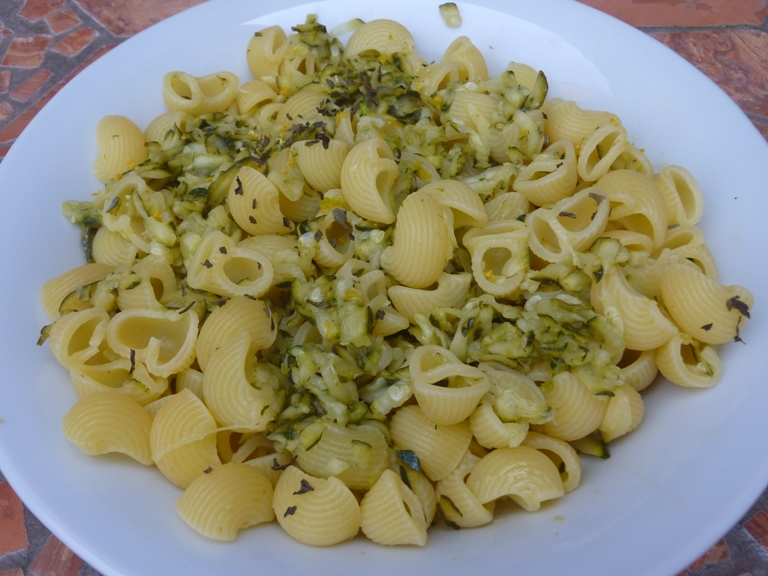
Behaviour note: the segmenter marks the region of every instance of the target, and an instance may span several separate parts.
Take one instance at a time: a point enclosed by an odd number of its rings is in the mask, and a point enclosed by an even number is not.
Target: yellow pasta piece
[[[229,462],[197,477],[188,487],[176,503],[176,509],[179,515],[188,525],[201,534],[209,538],[220,541],[233,541],[239,530],[265,522],[270,522],[275,518],[272,504],[273,488],[268,479],[260,472],[251,466]]]
[[[360,503],[361,521],[361,529],[367,537],[377,543],[385,545],[412,545],[425,546],[427,538],[427,527],[425,515],[420,502],[411,489],[403,483],[400,476],[391,470],[385,470],[377,481],[365,495]]]
[[[68,440],[89,456],[116,452],[125,454],[144,465],[151,465],[153,460],[150,448],[150,430],[152,426],[152,419],[147,411],[133,399],[125,395],[111,394],[94,394],[78,401],[69,411],[63,420],[63,431]]]
[[[147,150],[145,146],[144,136],[140,129],[129,119],[123,116],[110,115],[102,117],[97,124],[96,144],[97,148],[97,156],[93,166],[96,177],[103,182],[118,177],[123,173],[134,168],[147,159]]]

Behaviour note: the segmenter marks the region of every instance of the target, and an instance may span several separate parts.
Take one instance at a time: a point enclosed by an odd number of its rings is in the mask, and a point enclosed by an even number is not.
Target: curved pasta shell
[[[276,415],[272,405],[275,400],[274,390],[266,385],[259,386],[258,382],[252,382],[255,358],[255,344],[246,329],[223,343],[210,355],[204,377],[204,395],[206,404],[218,422],[234,430],[244,432],[263,431]]]
[[[591,134],[599,127],[619,123],[618,117],[611,112],[603,111],[586,110],[579,107],[575,101],[556,98],[546,99],[542,108],[546,115],[544,122],[544,132],[552,142],[563,139],[570,141],[576,147],[580,146],[584,138]]]
[[[277,188],[270,180],[257,170],[248,166],[242,166],[230,185],[228,193],[228,205],[232,217],[238,225],[249,234],[253,235],[262,234],[286,234],[292,231],[294,227],[292,222],[283,215],[280,209],[280,194]]]
[[[553,420],[542,425],[536,426],[536,430],[554,438],[566,441],[570,441],[580,439],[597,430],[603,419],[606,409],[606,404],[593,395],[587,387],[574,375],[564,371],[554,376],[551,386],[544,389],[545,398],[550,407],[556,412]]]
[[[677,226],[667,231],[664,241],[660,248],[659,260],[663,266],[675,257],[680,261],[685,259],[694,263],[713,281],[718,281],[719,277],[716,263],[704,239],[702,231],[697,226]],[[669,250],[670,254],[665,254],[664,250]]]
[[[239,79],[234,73],[223,71],[199,77],[180,71],[172,71],[164,74],[162,93],[166,107],[171,111],[178,111],[193,115],[201,115],[226,110],[234,100],[239,86]]]
[[[487,293],[499,296],[509,296],[518,290],[530,263],[530,255],[528,251],[529,228],[523,223],[515,220],[502,220],[492,222],[481,228],[472,228],[463,236],[463,243],[469,252],[471,257],[473,276],[478,285]]]
[[[125,454],[145,465],[151,465],[153,461],[150,448],[150,431],[152,424],[152,419],[147,411],[133,399],[127,396],[115,394],[94,394],[78,401],[69,411],[64,418],[62,426],[65,437],[87,455],[95,455],[116,452]]]
[[[565,494],[573,491],[580,483],[582,467],[580,459],[576,451],[566,442],[535,432],[529,432],[522,444],[529,447],[546,453],[548,452],[552,454],[551,458],[558,468],[561,469],[560,475],[563,482],[563,487]]]
[[[326,142],[315,140],[300,142],[294,145],[297,151],[298,165],[305,180],[313,189],[324,193],[332,189],[337,189],[341,187],[341,173],[344,161],[349,151],[349,147],[343,140],[332,139]]]
[[[346,485],[335,477],[324,479],[316,478],[306,474],[294,466],[289,466],[280,477],[274,489],[273,508],[277,519],[283,529],[292,537],[302,543],[315,546],[327,546],[339,543],[352,538],[358,533],[361,522],[360,506],[354,495]]]
[[[251,80],[241,85],[236,94],[236,98],[239,114],[252,114],[258,109],[266,105],[277,101],[279,97],[269,84],[260,80]]]
[[[364,425],[352,428],[330,423],[323,429],[321,438],[307,450],[301,446],[295,454],[297,462],[305,472],[314,476],[326,478],[332,475],[336,477],[352,490],[368,490],[374,485],[388,465],[388,446],[382,433],[376,427]],[[341,468],[345,469],[341,472],[337,472]]]
[[[427,536],[427,527],[425,515],[420,502],[412,490],[404,484],[399,475],[391,470],[385,470],[377,481],[365,495],[360,503],[361,521],[361,529],[367,537],[378,544],[387,545],[413,545],[422,546],[426,544]]]
[[[101,281],[114,271],[115,267],[107,264],[89,263],[70,270],[44,283],[41,288],[40,293],[41,304],[49,319],[54,320],[59,316],[62,303],[66,297],[79,288]],[[83,302],[83,309],[92,305],[88,302]]]
[[[146,196],[152,193],[146,182],[138,174],[129,173],[117,181],[111,181],[107,187],[107,193],[102,210],[102,220],[105,227],[114,232],[119,233],[134,244],[143,252],[151,253],[151,238],[148,232],[144,217],[138,207]]]
[[[502,192],[495,198],[485,203],[485,210],[490,222],[502,220],[516,220],[521,216],[530,212],[530,205],[525,196],[517,192]]]
[[[208,469],[221,465],[216,448],[216,423],[210,412],[199,398],[188,388],[166,398],[159,408],[152,422],[150,441],[153,459],[164,476],[177,485],[185,489],[196,478]]]
[[[117,305],[122,310],[134,308],[151,308],[165,311],[165,307],[161,302],[164,296],[175,291],[177,287],[177,282],[173,270],[163,257],[151,254],[139,261],[131,270],[132,274],[126,278],[127,284],[122,279],[118,285]]]
[[[395,54],[409,55],[415,52],[415,45],[413,37],[406,27],[398,22],[387,19],[370,20],[357,28],[347,42],[344,55],[350,58],[363,55],[379,56],[389,60]]]
[[[487,395],[469,418],[469,422],[472,433],[478,443],[485,448],[496,448],[517,446],[522,442],[528,432],[529,426],[527,422],[503,422],[494,410],[492,400]]]
[[[481,227],[486,225],[488,219],[483,202],[478,194],[469,185],[457,180],[438,180],[427,184],[418,191],[431,194],[441,205],[450,208],[453,214],[453,228],[468,226]]]
[[[608,399],[606,413],[599,427],[599,431],[603,440],[607,442],[630,432],[637,428],[642,421],[644,414],[644,403],[639,393],[632,386],[622,385],[613,389],[614,396]]]
[[[512,71],[515,75],[517,82],[525,87],[529,90],[533,89],[538,73],[536,69],[524,63],[510,62],[505,69],[508,71]]]
[[[504,496],[508,496],[529,512],[540,509],[541,502],[564,496],[563,484],[557,469],[549,458],[537,450],[526,446],[519,446],[512,448],[500,448],[483,457],[473,469],[466,481],[466,485],[476,496],[481,503],[486,503]]]
[[[620,368],[626,384],[632,387],[639,392],[649,386],[655,378],[658,372],[658,368],[655,361],[655,355],[653,350],[647,350],[642,352],[626,349],[622,359],[618,364]]]
[[[479,457],[474,455],[468,450],[456,468],[449,474],[438,482],[435,490],[438,502],[445,518],[462,528],[470,528],[483,525],[492,521],[496,501],[491,501],[485,504],[480,502],[475,495],[465,484],[466,479],[479,461]]]
[[[414,89],[418,91],[422,100],[427,103],[434,103],[439,109],[441,102],[432,102],[431,100],[438,91],[443,89],[451,83],[459,81],[459,65],[454,62],[436,62],[428,65],[419,69],[417,78],[414,83]]]
[[[241,296],[251,296],[258,299],[271,288],[274,272],[273,266],[267,257],[257,250],[236,246],[233,240],[224,233],[216,231],[208,234],[199,245],[187,272],[187,279],[190,286],[197,289],[209,291],[219,295],[232,297]]]
[[[706,388],[713,386],[722,378],[722,364],[715,349],[710,346],[701,347],[688,336],[683,334],[677,334],[666,343],[655,350],[655,361],[662,375],[674,384],[685,387]]]
[[[188,116],[185,112],[174,111],[161,114],[153,119],[146,127],[144,133],[145,142],[163,142],[167,134],[173,130],[175,126],[183,132],[186,132],[186,121]]]
[[[406,465],[402,466],[398,466],[397,470],[392,466],[389,468],[400,474],[402,479],[403,472],[408,480],[408,486],[416,496],[420,503],[425,516],[427,528],[431,525],[437,511],[437,502],[434,485],[426,476],[421,473],[415,471]]]
[[[259,31],[251,38],[247,46],[246,55],[247,64],[255,79],[262,80],[274,87],[279,67],[289,46],[288,38],[280,26],[270,26]]]
[[[426,288],[439,279],[452,253],[452,246],[448,228],[442,214],[442,207],[431,195],[417,192],[408,196],[401,206],[395,228],[395,237],[394,244],[386,249],[381,256],[381,267],[403,284],[412,288]]]
[[[93,169],[96,176],[101,182],[106,182],[141,164],[148,156],[143,133],[133,121],[123,116],[110,115],[102,117],[97,124],[96,137],[97,157],[93,165]]]
[[[393,286],[388,289],[387,293],[397,311],[407,318],[411,324],[415,324],[415,314],[429,315],[434,309],[445,308],[460,308],[466,299],[472,279],[472,275],[468,273],[448,274],[443,272],[437,280],[437,286],[434,290],[412,288],[405,286]]]
[[[626,129],[622,125],[609,123],[596,129],[581,142],[577,165],[578,174],[584,181],[593,182],[598,180],[609,172],[614,161],[630,146]]]
[[[419,458],[424,473],[433,481],[437,481],[448,475],[460,462],[470,443],[472,435],[467,422],[450,425],[438,425],[428,419],[419,407],[410,405],[399,408],[390,421],[390,431],[393,444],[401,448],[415,452]]]
[[[168,382],[166,378],[152,377],[142,363],[136,361],[132,364],[130,360],[122,358],[109,363],[93,365],[82,364],[73,366],[70,370],[70,377],[76,392],[81,399],[95,394],[114,393],[127,395],[143,406],[159,398],[168,388]]]
[[[108,265],[116,268],[121,266],[130,267],[135,261],[138,251],[138,247],[120,234],[102,226],[98,230],[93,240],[92,247],[92,255],[94,262]]]
[[[709,278],[697,267],[688,263],[672,263],[662,270],[660,280],[661,294],[666,308],[681,330],[697,340],[710,344],[722,344],[737,337],[749,318],[749,311],[754,303],[754,297],[747,289],[737,285],[725,286]]]
[[[608,221],[610,206],[603,191],[595,187],[590,187],[560,201],[548,209],[539,208],[530,213],[526,220],[529,229],[528,244],[532,252],[548,262],[563,262],[571,258],[573,253],[587,249],[602,233]]]
[[[453,41],[448,47],[441,58],[441,62],[453,62],[457,64],[459,69],[459,75],[461,80],[474,82],[488,79],[488,68],[484,57],[480,51],[471,41],[467,36],[460,36]]]
[[[355,245],[353,239],[352,229],[349,225],[343,226],[337,220],[332,211],[326,215],[319,224],[318,229],[321,235],[317,243],[317,251],[314,257],[315,262],[321,266],[328,268],[339,268],[355,256]]]
[[[452,425],[464,421],[476,408],[480,400],[489,391],[490,383],[484,373],[478,369],[463,363],[447,349],[433,345],[425,345],[417,348],[409,357],[409,371],[414,394],[425,417],[437,424]]]
[[[537,206],[553,204],[574,193],[578,176],[577,169],[577,158],[575,148],[569,140],[562,139],[552,143],[540,156],[535,157],[531,163],[520,171],[513,184],[513,189],[524,196],[528,201]]]
[[[229,463],[214,468],[208,473],[199,475],[188,487],[176,503],[175,508],[180,517],[191,527],[199,533],[209,538],[220,541],[233,541],[239,530],[275,519],[272,506],[273,489],[269,480],[254,467],[239,463]]]
[[[670,224],[678,224],[682,226],[691,226],[697,224],[703,214],[704,202],[701,190],[697,182],[691,173],[683,167],[675,165],[667,165],[661,169],[655,178],[656,186],[664,200],[668,211]]]
[[[611,207],[610,221],[615,222],[627,229],[650,237],[654,248],[660,247],[664,241],[668,226],[669,220],[666,206],[662,197],[652,179],[634,170],[613,170],[598,180],[596,186],[607,193]]]
[[[106,328],[109,321],[109,314],[101,308],[95,307],[80,311],[72,312],[61,317],[51,326],[48,342],[52,353],[58,362],[67,369],[79,364],[83,364],[98,353],[100,347],[106,336]]]
[[[187,311],[181,314],[176,310],[162,311],[139,309],[132,309],[120,312],[111,319],[107,327],[106,339],[111,349],[123,357],[134,357],[145,364],[150,373],[163,377],[168,377],[190,366],[194,359],[198,327],[198,316],[193,312]]]
[[[456,92],[448,113],[450,119],[469,128],[474,131],[481,132],[485,126],[493,125],[494,121],[501,118],[502,99],[494,94],[487,94],[470,90],[461,86]]]
[[[400,172],[389,145],[382,138],[373,138],[363,141],[354,146],[345,157],[340,176],[340,181],[342,193],[347,203],[354,212],[364,218],[377,222],[389,224],[396,220],[392,211],[390,193]]]
[[[635,291],[627,281],[622,270],[617,267],[606,272],[601,280],[592,286],[591,303],[596,312],[608,316],[618,314],[623,326],[623,336],[626,347],[633,350],[651,350],[663,344],[678,332],[678,328],[662,312],[657,302]]]
[[[206,372],[210,358],[226,341],[237,335],[242,331],[246,331],[250,338],[255,352],[269,348],[275,340],[277,333],[275,322],[267,305],[262,301],[240,296],[227,300],[210,314],[200,330],[196,346],[198,363],[202,371]]]
[[[309,90],[303,90],[296,93],[286,100],[275,119],[275,124],[283,130],[285,130],[296,124],[303,124],[311,122],[321,117],[318,110],[327,97],[325,93]]]

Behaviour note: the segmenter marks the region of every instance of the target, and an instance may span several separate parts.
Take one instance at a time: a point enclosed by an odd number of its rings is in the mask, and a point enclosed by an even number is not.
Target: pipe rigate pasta
[[[646,154],[615,114],[549,96],[546,74],[519,62],[494,76],[477,46],[464,36],[450,43],[439,62],[426,63],[407,28],[393,20],[353,21],[330,31],[311,14],[288,34],[276,25],[255,31],[244,54],[253,79],[222,72],[197,77],[181,71],[167,73],[161,87],[168,111],[151,121],[143,132],[127,118],[107,115],[97,127],[97,173],[105,185],[88,201],[63,203],[64,217],[81,226],[86,264],[44,283],[39,297],[50,322],[39,335],[68,373],[79,400],[64,419],[64,435],[88,455],[118,450],[156,468],[172,483],[185,489],[176,511],[193,529],[212,539],[233,540],[241,528],[275,519],[290,536],[306,545],[329,546],[362,534],[381,544],[425,545],[433,519],[455,529],[489,524],[507,496],[530,511],[575,489],[582,480],[578,450],[607,458],[606,444],[640,426],[646,408],[640,394],[660,373],[675,385],[702,388],[714,385],[724,373],[715,345],[742,338],[755,299],[744,287],[723,284],[698,222],[707,190],[679,165],[655,168]],[[353,31],[345,47],[336,35]]]

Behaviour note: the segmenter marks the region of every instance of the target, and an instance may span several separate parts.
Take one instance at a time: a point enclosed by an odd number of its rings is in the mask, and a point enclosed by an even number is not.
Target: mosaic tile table
[[[201,2],[196,0],[0,0],[0,161],[29,122],[57,91],[81,70],[124,40],[156,22]],[[639,28],[685,57],[725,90],[741,107],[768,140],[768,0],[583,0],[588,4]],[[98,574],[58,540],[26,509],[0,472],[0,576],[90,576]],[[768,576],[768,494],[767,490],[744,518],[710,549],[678,576]]]

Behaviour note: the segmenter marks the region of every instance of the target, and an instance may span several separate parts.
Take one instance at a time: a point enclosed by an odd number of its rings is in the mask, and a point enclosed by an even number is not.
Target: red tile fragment
[[[22,16],[28,20],[35,21],[62,7],[63,3],[63,0],[25,0],[22,8],[19,13]]]
[[[731,556],[723,538],[721,539],[706,552],[697,560],[690,565],[689,570],[697,570],[704,567],[706,565],[714,564],[727,559]]]
[[[11,70],[0,70],[0,94],[8,92],[10,84],[11,78]]]
[[[28,576],[77,576],[83,565],[83,561],[77,556],[59,540],[55,536],[51,535],[44,546],[31,565],[28,570]]]
[[[73,56],[79,53],[86,47],[91,44],[98,35],[97,31],[89,27],[77,29],[52,47],[53,50],[67,56]]]
[[[33,68],[38,67],[43,59],[44,53],[51,41],[51,37],[46,35],[40,35],[36,36],[23,38],[15,38],[9,47],[1,63],[4,66],[14,67]]]
[[[65,8],[51,13],[46,16],[45,19],[53,34],[59,34],[75,27],[82,23],[81,19],[69,8]]]
[[[694,1],[678,0],[579,0],[583,3],[598,9],[634,26],[657,26],[661,27],[678,26],[709,26],[740,25],[761,26],[768,12],[768,4],[763,0],[698,0]]]
[[[34,75],[17,88],[11,93],[11,97],[18,102],[25,102],[37,92],[45,83],[52,74],[52,72],[45,70],[41,70]]]
[[[79,0],[79,4],[99,21],[106,28],[115,35],[124,37],[133,35],[142,30],[183,10],[203,2],[205,0],[167,0],[160,2],[153,0],[125,0],[118,2],[106,2],[102,0]]]
[[[0,101],[0,122],[1,122],[10,116],[14,113],[14,108],[9,102],[5,101]]]
[[[768,552],[768,512],[761,510],[754,515],[751,519],[744,523],[744,527],[761,546]]]
[[[759,30],[744,29],[700,30],[651,33],[653,37],[662,42],[692,63],[726,91],[744,111],[761,116],[768,117],[768,93],[765,89],[768,84],[768,33]]]
[[[10,553],[25,550],[29,545],[28,537],[24,520],[24,512],[22,503],[7,481],[0,484],[0,557]]]
[[[30,107],[22,114],[14,120],[0,132],[0,157],[5,155],[2,151],[2,146],[11,144],[21,133],[31,120],[48,101],[70,80],[91,63],[116,46],[114,45],[109,45],[100,49],[80,66],[59,83],[47,92],[40,100]]]

